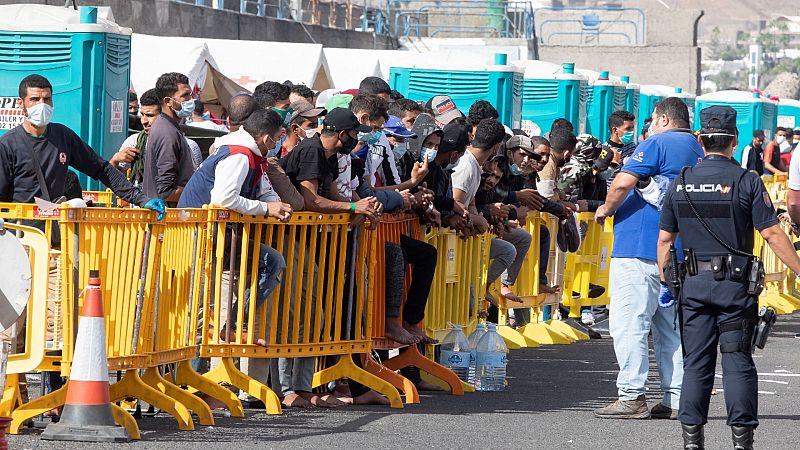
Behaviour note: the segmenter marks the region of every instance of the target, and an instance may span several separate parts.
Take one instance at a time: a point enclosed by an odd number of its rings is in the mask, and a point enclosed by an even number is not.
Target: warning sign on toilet
[[[123,112],[124,106],[123,101],[118,101],[114,100],[116,101],[111,101],[111,109],[110,132],[113,133],[119,133],[123,131]]]
[[[24,120],[24,115],[22,109],[18,108],[18,98],[14,97],[0,97],[0,130],[10,130],[21,124]]]

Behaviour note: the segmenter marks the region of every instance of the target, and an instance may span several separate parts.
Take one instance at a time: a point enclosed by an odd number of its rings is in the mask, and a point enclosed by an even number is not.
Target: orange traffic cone
[[[70,377],[68,384],[65,404],[59,423],[50,423],[40,437],[46,440],[86,441],[99,442],[127,442],[132,439],[125,429],[116,425],[113,418],[110,401],[103,308],[100,286],[99,271],[92,269],[79,321],[79,325]]]

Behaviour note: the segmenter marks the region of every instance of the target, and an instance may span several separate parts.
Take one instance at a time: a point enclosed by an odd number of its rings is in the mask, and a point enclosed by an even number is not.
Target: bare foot
[[[352,397],[348,384],[342,381],[338,382],[334,390],[333,394],[338,397],[341,398],[342,396],[347,397]]]
[[[331,394],[324,394],[320,396],[322,400],[332,407],[336,407],[345,406],[349,404],[342,401],[335,396]]]
[[[416,388],[420,391],[443,391],[444,389],[437,385],[421,380],[416,384]]]
[[[557,294],[561,292],[561,287],[559,286],[549,286],[546,284],[540,284],[539,287],[539,291],[540,293],[549,294]]]
[[[353,398],[353,404],[362,405],[390,405],[389,400],[380,394],[373,390],[369,390],[369,391],[357,397]]]
[[[413,345],[420,342],[421,338],[409,332],[400,325],[397,319],[393,318],[391,319],[387,318],[385,325],[385,337],[403,345]]]
[[[339,395],[335,397],[345,405],[353,405],[354,403],[354,398],[353,398],[349,396]]]
[[[314,406],[307,400],[302,397],[296,393],[292,393],[285,396],[281,401],[282,405],[286,407],[306,408],[313,408]]]
[[[311,392],[298,391],[297,394],[301,397],[306,400],[312,405],[316,407],[327,408],[334,407],[326,402],[327,401],[322,400],[321,396],[315,393]]]
[[[411,324],[407,323],[404,323],[404,327],[407,332],[417,337],[420,343],[429,344],[435,344],[439,341],[430,337],[421,329],[416,325]]]
[[[511,302],[522,303],[522,300],[512,291],[510,287],[502,283],[500,292],[503,297]]]

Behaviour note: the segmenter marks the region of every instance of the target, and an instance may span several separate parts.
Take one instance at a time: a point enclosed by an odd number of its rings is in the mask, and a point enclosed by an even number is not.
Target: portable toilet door
[[[640,135],[644,130],[644,123],[646,119],[651,117],[654,109],[655,105],[666,97],[661,86],[655,85],[640,85],[639,104],[639,108],[636,114],[639,133]]]
[[[62,7],[25,4],[0,6],[0,135],[22,123],[22,111],[15,106],[20,81],[28,75],[39,74],[47,78],[53,87],[54,112],[52,121],[69,127],[96,152],[107,160],[114,154],[128,135],[128,100],[130,69],[130,29],[118,26],[112,20],[98,19],[98,8],[82,6],[79,11]],[[100,182],[80,173],[79,178],[85,190],[104,190]]]
[[[520,128],[523,86],[523,69],[512,65],[508,65],[506,54],[494,54],[494,64],[481,64],[480,57],[471,52],[442,51],[411,55],[400,59],[390,68],[389,85],[409,99],[425,102],[435,95],[449,95],[462,113],[466,116],[472,104],[479,100],[487,100],[497,109],[502,123],[512,128]]]
[[[609,73],[606,71],[600,73],[584,70],[577,71],[589,79],[587,103],[587,115],[586,128],[585,132],[594,136],[604,143],[609,138],[608,120],[610,116],[614,111],[618,101],[624,104],[624,86],[620,83],[609,79]],[[617,95],[621,92],[622,96]]]
[[[630,78],[627,74],[620,77],[620,81],[625,85],[625,101],[622,109],[638,116],[639,103],[640,89],[639,85],[630,83]]]
[[[703,95],[696,98],[694,116],[695,128],[700,128],[700,111],[708,107],[718,105],[724,105],[732,107],[737,113],[737,126],[740,138],[738,149],[734,155],[735,159],[740,160],[741,151],[750,141],[755,130],[763,130],[767,141],[771,140],[773,132],[777,124],[778,113],[776,104],[768,99],[761,98],[757,92],[751,92],[732,90],[727,90]]]
[[[531,60],[513,61],[514,65],[525,69],[524,75],[522,101],[521,129],[531,136],[541,136],[549,131],[554,120],[561,118],[567,118],[576,128],[585,127],[585,108],[581,103],[581,83],[587,80],[582,76],[574,73],[574,63],[566,63],[562,65],[541,61]]]
[[[781,98],[778,103],[778,107],[777,126],[794,129],[800,127],[800,101],[793,99],[785,99]]]

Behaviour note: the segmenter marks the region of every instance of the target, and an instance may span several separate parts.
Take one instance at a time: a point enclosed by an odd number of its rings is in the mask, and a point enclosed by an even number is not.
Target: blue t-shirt
[[[621,171],[636,175],[640,179],[656,175],[666,176],[671,182],[678,177],[682,168],[686,166],[693,166],[703,159],[704,153],[695,136],[689,132],[671,130],[653,135],[638,145]],[[656,207],[646,202],[634,189],[629,194],[614,215],[614,242],[611,256],[615,258],[641,258],[655,261],[659,226],[660,213]]]

